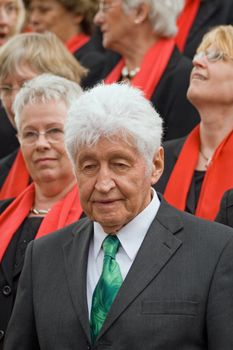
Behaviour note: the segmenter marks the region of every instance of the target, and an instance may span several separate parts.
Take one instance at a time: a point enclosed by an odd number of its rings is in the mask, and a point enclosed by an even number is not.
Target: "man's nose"
[[[108,192],[113,188],[115,187],[115,183],[110,170],[111,169],[101,169],[100,170],[98,174],[95,186],[96,190],[100,192]]]

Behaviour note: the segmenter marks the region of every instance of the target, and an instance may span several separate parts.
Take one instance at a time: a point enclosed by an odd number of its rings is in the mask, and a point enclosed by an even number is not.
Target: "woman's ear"
[[[149,7],[147,3],[142,3],[138,5],[137,8],[133,9],[135,10],[135,16],[134,23],[136,24],[140,24],[145,20],[148,18],[149,14]]]

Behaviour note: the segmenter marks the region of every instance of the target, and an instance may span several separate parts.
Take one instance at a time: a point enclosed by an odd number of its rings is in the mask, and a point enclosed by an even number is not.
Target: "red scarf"
[[[185,6],[184,7],[177,21],[178,31],[178,32],[175,38],[177,46],[182,53],[184,50],[185,44],[189,34],[191,28],[197,15],[200,5],[201,0],[186,0]]]
[[[13,164],[3,185],[0,191],[0,200],[4,199],[9,198],[17,197],[28,185],[30,180],[30,177],[27,169],[25,163],[21,150],[19,150]]]
[[[34,184],[31,184],[10,204],[0,216],[0,238],[1,242],[0,249],[0,262],[12,238],[27,216],[32,208],[35,196],[35,189]],[[74,186],[72,190],[61,200],[55,203],[43,220],[36,235],[36,238],[41,237],[72,223],[79,219],[82,213],[82,209],[80,204],[78,190],[77,186]]]
[[[231,132],[221,143],[214,152],[211,163],[207,169],[203,182],[196,210],[195,215],[210,220],[214,220],[217,214],[223,194],[227,190],[233,187],[233,159],[232,155],[233,145],[233,132]],[[189,135],[186,140],[171,174],[164,193],[164,198],[171,204],[181,210],[185,210],[187,197],[199,155],[200,143],[200,128],[198,124]]]
[[[140,67],[140,71],[136,75],[131,81],[131,85],[139,88],[143,90],[146,98],[150,99],[158,84],[167,66],[167,65],[175,46],[175,43],[173,39],[160,39],[151,47],[145,55],[142,61]],[[119,81],[121,74],[122,69],[125,64],[124,59],[121,59],[115,67],[105,79],[105,83],[108,84]]]
[[[66,42],[66,46],[68,50],[72,53],[74,53],[83,46],[89,41],[90,37],[82,33],[81,33],[74,36]]]

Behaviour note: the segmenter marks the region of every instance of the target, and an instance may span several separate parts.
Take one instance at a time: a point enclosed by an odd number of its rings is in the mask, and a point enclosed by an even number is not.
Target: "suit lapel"
[[[180,247],[182,243],[174,234],[182,229],[183,226],[179,214],[162,200],[160,208],[142,244],[130,270],[120,289],[118,294],[111,308],[98,338],[102,335],[129,305],[147,286],[161,271]]]
[[[192,39],[192,37],[196,35],[196,34],[200,29],[206,21],[208,21],[211,16],[217,11],[218,11],[219,3],[217,5],[216,1],[212,1],[206,0],[201,3],[201,8],[197,18],[194,22],[194,23],[190,31],[188,38],[188,44]]]
[[[92,224],[86,220],[83,226],[78,225],[74,228],[73,233],[73,237],[68,243],[64,245],[63,250],[65,263],[65,267],[69,289],[73,305],[78,318],[88,339],[90,340],[90,329],[88,315],[87,297],[86,292],[86,287],[87,261],[90,241],[92,236]]]

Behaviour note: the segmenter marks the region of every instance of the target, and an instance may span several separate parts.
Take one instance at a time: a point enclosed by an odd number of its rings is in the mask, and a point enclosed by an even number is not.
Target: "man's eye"
[[[86,172],[91,172],[95,170],[97,166],[96,164],[87,164],[83,166],[83,170]]]
[[[118,168],[119,169],[123,169],[121,170],[128,168],[129,167],[128,164],[119,162],[115,163],[113,163],[114,167]]]

